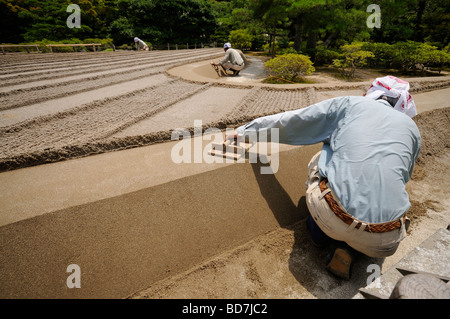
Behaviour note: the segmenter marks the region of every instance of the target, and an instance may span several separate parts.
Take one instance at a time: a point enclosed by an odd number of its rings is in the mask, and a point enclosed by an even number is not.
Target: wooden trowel
[[[228,139],[222,143],[212,143],[212,149],[208,153],[209,155],[222,157],[225,158],[229,158],[235,160],[239,159],[246,154],[253,145],[253,144],[245,142],[239,141],[235,138],[233,141]]]

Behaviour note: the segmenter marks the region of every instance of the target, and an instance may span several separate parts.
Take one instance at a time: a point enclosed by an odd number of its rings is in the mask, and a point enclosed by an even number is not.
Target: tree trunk
[[[273,31],[274,29],[272,36],[273,36],[271,54],[273,59],[274,58],[276,54],[275,50],[276,52],[275,45],[276,47],[276,43],[277,31],[276,26],[275,24]]]
[[[421,24],[422,22],[422,18],[425,8],[426,4],[426,0],[420,0],[418,5],[416,22],[414,36],[414,41],[419,42],[423,42],[423,37]]]
[[[298,15],[295,20],[295,24],[294,26],[295,30],[294,41],[294,49],[298,52],[302,51],[301,50],[302,39],[303,23],[302,16],[300,15]]]
[[[327,36],[323,44],[324,46],[324,47],[328,48],[331,44],[336,38],[338,36],[338,32],[333,32]]]
[[[272,58],[274,58],[276,54],[275,49],[276,35],[275,35],[273,40],[272,43],[271,54]]]
[[[307,54],[308,54],[313,62],[315,59],[316,52],[317,36],[317,32],[315,31],[309,31],[308,35],[308,39],[306,49]]]
[[[272,41],[272,35],[273,34],[269,33],[269,41],[268,52],[269,50],[268,54],[271,55]]]

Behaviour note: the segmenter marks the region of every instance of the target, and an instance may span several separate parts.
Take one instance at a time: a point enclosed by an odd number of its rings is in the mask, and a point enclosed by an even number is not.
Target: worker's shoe
[[[327,270],[333,274],[341,278],[348,280],[350,279],[350,273],[351,267],[353,260],[351,253],[347,250],[343,248],[336,248],[331,258],[326,267]]]
[[[240,72],[239,70],[234,70],[233,68],[232,72],[233,70],[233,76],[238,76]]]

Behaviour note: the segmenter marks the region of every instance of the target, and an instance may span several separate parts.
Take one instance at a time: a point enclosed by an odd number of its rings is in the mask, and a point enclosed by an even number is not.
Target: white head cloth
[[[366,93],[365,96],[376,100],[383,95],[385,95],[389,97],[398,98],[398,100],[394,107],[394,109],[403,113],[407,115],[412,118],[417,114],[415,103],[412,97],[409,93],[410,86],[408,82],[404,81],[393,76],[386,76],[381,78],[376,78],[373,82],[371,86]]]

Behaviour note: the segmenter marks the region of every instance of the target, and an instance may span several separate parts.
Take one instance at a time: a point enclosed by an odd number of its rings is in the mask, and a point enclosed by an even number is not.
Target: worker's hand
[[[234,131],[227,135],[226,140],[232,140],[232,141],[237,139],[238,135],[236,130],[234,130]]]

